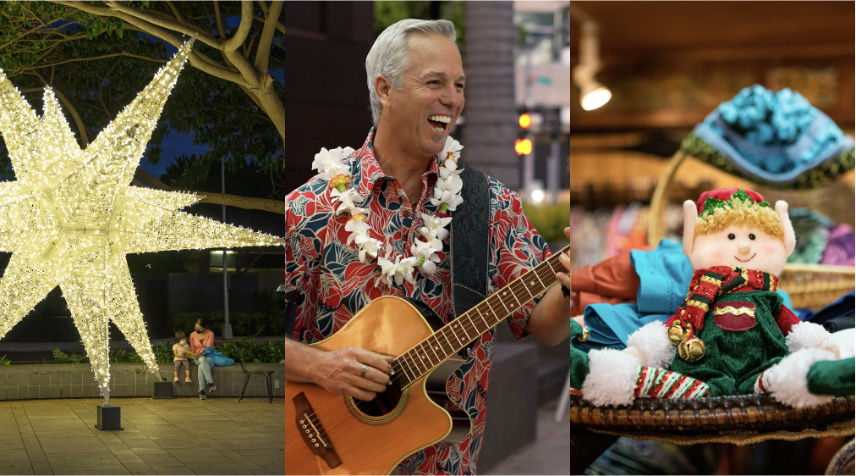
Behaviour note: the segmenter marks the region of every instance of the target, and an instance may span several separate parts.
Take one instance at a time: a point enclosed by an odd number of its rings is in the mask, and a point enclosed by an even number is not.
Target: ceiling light
[[[574,80],[580,89],[580,103],[582,108],[587,111],[599,108],[606,104],[612,97],[611,91],[595,79],[595,75],[601,68],[599,53],[598,25],[589,18],[583,18],[581,30],[579,63],[574,69],[573,74]]]

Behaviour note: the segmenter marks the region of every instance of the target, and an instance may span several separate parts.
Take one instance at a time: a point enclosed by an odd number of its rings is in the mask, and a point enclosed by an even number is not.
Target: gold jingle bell
[[[667,333],[669,338],[673,345],[678,345],[687,339],[691,329],[692,329],[692,325],[690,323],[686,323],[686,328],[683,327],[680,322],[676,320],[669,327]]]
[[[695,338],[691,338],[680,343],[677,349],[680,358],[688,362],[694,362],[704,357],[705,353],[705,344],[701,339]]]
[[[590,335],[590,333],[587,329],[583,329],[582,333],[578,338],[577,336],[577,341],[581,342],[585,342],[589,339]]]

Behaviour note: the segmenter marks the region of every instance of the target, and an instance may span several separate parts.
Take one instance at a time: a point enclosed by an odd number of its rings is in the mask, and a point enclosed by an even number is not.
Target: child
[[[179,368],[183,365],[185,369],[185,383],[191,383],[189,358],[195,358],[196,356],[191,352],[184,331],[177,331],[175,334],[175,343],[172,348],[174,359],[174,363],[173,382],[179,382],[179,378],[178,374]]]

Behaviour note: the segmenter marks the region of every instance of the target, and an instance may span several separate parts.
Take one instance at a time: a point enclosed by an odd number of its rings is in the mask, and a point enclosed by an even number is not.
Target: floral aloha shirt
[[[449,261],[449,237],[445,238],[437,273],[427,276],[417,270],[414,284],[403,282],[401,286],[388,286],[380,281],[378,265],[359,262],[356,248],[345,244],[349,235],[345,228],[347,217],[335,217],[328,183],[317,176],[286,196],[285,233],[285,285],[286,299],[297,304],[292,337],[305,343],[313,343],[332,335],[372,299],[388,295],[416,299],[428,305],[446,322],[453,318]],[[409,249],[422,224],[420,213],[443,216],[429,200],[440,168],[436,159],[422,176],[423,192],[413,212],[409,200],[395,178],[384,174],[374,155],[372,146],[375,131],[371,131],[364,145],[350,156],[351,184],[364,200],[356,206],[371,209],[367,219],[373,237],[383,243],[381,250],[391,247],[397,256],[409,256]],[[472,432],[460,443],[438,443],[406,458],[397,469],[397,474],[474,474],[482,442],[486,419],[488,379],[495,338],[495,329],[482,336],[472,348],[465,362],[447,381],[447,392],[452,402],[468,412],[472,421]],[[543,239],[525,217],[519,196],[491,177],[490,224],[488,273],[490,277],[489,293],[495,292],[547,258],[551,254]],[[507,320],[518,339],[526,335],[525,328],[534,303],[530,303]]]

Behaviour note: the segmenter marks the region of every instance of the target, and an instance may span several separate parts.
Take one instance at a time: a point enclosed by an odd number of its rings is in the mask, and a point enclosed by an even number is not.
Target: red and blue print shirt
[[[335,333],[362,308],[375,298],[389,295],[416,299],[430,307],[445,323],[453,318],[448,236],[444,241],[437,273],[428,276],[417,270],[414,283],[387,286],[379,278],[379,266],[360,262],[355,246],[346,244],[349,233],[345,228],[348,217],[335,217],[336,204],[330,194],[327,181],[317,176],[286,196],[285,233],[285,285],[286,299],[297,305],[292,337],[305,343],[317,342]],[[363,202],[356,205],[370,210],[367,219],[372,237],[383,242],[381,250],[392,249],[396,256],[409,256],[409,250],[422,224],[421,213],[444,216],[429,200],[438,175],[439,163],[436,159],[422,175],[423,193],[414,207],[395,178],[385,175],[374,155],[372,130],[363,146],[348,158],[352,180],[349,186],[357,190]],[[406,458],[397,469],[400,474],[474,474],[486,421],[486,397],[496,331],[492,330],[479,338],[464,363],[447,381],[447,392],[451,401],[468,413],[472,421],[472,432],[460,443],[438,443]],[[490,210],[488,274],[490,278],[488,294],[497,291],[548,257],[550,252],[542,238],[524,216],[520,197],[493,178],[489,178]],[[512,331],[519,338],[524,337],[532,302],[508,318]]]

